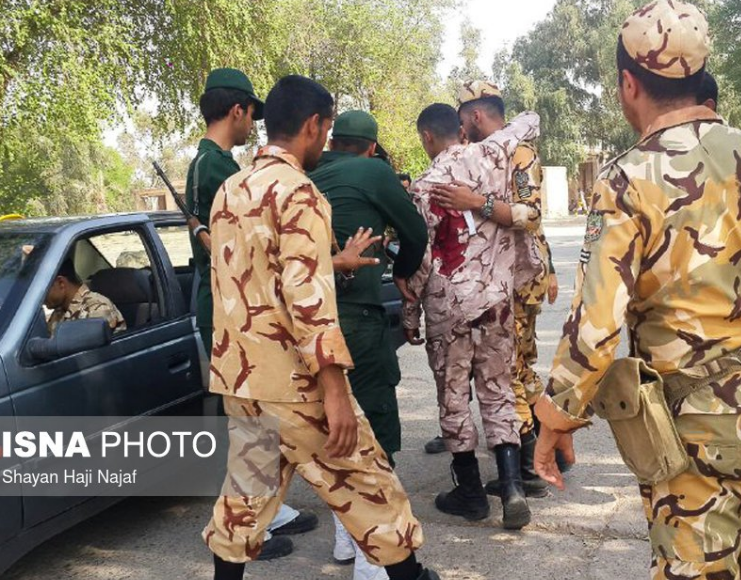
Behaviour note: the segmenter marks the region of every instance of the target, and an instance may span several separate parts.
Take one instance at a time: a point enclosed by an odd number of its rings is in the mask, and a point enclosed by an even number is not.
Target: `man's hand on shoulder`
[[[449,184],[436,184],[431,187],[432,200],[444,209],[460,211],[474,210],[479,211],[484,207],[486,200],[484,196],[474,193],[470,187],[459,181],[454,181]]]

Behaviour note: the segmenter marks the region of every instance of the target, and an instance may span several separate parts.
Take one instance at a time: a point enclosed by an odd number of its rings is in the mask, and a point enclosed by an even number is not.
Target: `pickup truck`
[[[215,411],[214,398],[207,395],[208,371],[207,358],[195,324],[194,312],[196,279],[186,225],[180,213],[160,212],[88,217],[17,220],[0,222],[0,417],[90,416],[109,417],[185,414],[192,415]],[[0,497],[0,574],[36,545],[114,504],[120,497],[36,497],[25,493],[21,483],[13,496]],[[71,257],[77,272],[93,291],[106,295],[118,308],[127,322],[127,331],[111,335],[78,321],[61,322],[53,338],[49,336],[43,300],[62,262]],[[389,276],[384,280],[384,295],[394,331],[395,347],[402,343],[399,315],[402,302]]]

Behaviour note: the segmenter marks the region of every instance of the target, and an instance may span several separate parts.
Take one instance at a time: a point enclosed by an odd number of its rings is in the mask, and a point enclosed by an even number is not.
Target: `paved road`
[[[577,435],[578,466],[568,475],[568,490],[531,503],[535,522],[520,534],[501,530],[501,506],[494,500],[491,519],[474,524],[436,512],[432,501],[437,492],[451,487],[447,456],[427,456],[421,450],[425,441],[437,433],[435,396],[423,349],[406,346],[400,352],[404,380],[398,390],[404,430],[403,451],[398,456],[399,474],[424,525],[427,542],[419,557],[438,570],[444,580],[532,579],[545,576],[550,580],[607,580],[647,578],[649,551],[635,480],[621,462],[604,423]],[[37,548],[3,576],[9,580],[141,580],[210,579],[210,557],[198,534],[210,515],[210,499],[132,498]],[[266,580],[311,580],[323,578],[351,579],[351,570],[331,564],[332,534],[331,516],[302,481],[294,481],[288,502],[297,507],[315,510],[320,516],[320,530],[295,538],[296,553],[280,561],[250,565],[244,578]],[[560,278],[560,298],[554,306],[547,306],[538,324],[543,375],[547,374],[570,302],[583,225],[562,225],[548,229]],[[493,477],[493,462],[483,447],[478,453],[486,477]]]

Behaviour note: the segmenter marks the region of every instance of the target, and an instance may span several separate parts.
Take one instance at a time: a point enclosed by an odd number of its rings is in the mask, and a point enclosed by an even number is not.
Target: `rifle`
[[[210,256],[210,236],[207,228],[204,229],[202,224],[199,219],[189,209],[183,198],[176,190],[163,170],[155,160],[152,163],[156,173],[163,182],[169,191],[177,206],[186,218],[188,227],[190,231],[198,241],[206,253]],[[196,236],[195,230],[200,227],[201,228]]]

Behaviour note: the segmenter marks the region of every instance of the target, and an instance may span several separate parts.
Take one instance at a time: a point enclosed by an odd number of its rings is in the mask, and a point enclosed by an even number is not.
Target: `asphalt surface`
[[[397,455],[398,471],[424,528],[427,543],[418,555],[421,561],[438,571],[443,580],[527,579],[545,577],[551,580],[591,579],[595,580],[648,578],[649,550],[636,482],[620,460],[606,425],[601,423],[576,435],[577,464],[567,476],[567,491],[552,493],[548,498],[530,501],[534,522],[519,534],[501,530],[501,504],[492,497],[492,516],[486,521],[473,523],[437,512],[433,502],[437,492],[451,488],[448,454],[429,456],[422,451],[423,443],[438,433],[436,404],[432,379],[423,348],[406,346],[399,350],[403,379],[398,389],[403,425],[403,450]],[[2,577],[9,580],[160,580],[211,579],[211,557],[199,536],[210,515],[211,500],[206,498],[131,498],[45,543],[27,555]],[[288,502],[296,508],[314,510],[320,517],[320,529],[294,538],[295,553],[279,561],[249,564],[245,578],[271,580],[336,578],[351,580],[352,569],[332,564],[333,528],[329,512],[298,476],[293,482]],[[560,295],[555,305],[546,307],[539,321],[540,373],[546,377],[573,294],[573,286],[583,230],[579,221],[549,225],[548,230],[560,283]],[[486,478],[494,476],[493,460],[483,447],[477,452]]]

